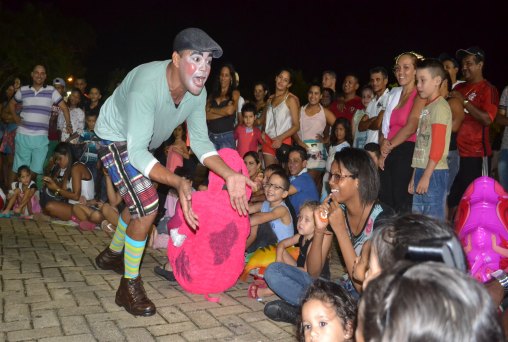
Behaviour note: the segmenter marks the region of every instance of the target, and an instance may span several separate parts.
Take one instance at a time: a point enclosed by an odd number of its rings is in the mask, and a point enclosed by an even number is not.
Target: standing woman
[[[293,137],[296,143],[306,149],[308,155],[307,166],[308,172],[312,177],[318,189],[321,188],[322,179],[326,164],[326,150],[325,143],[327,143],[329,138],[329,127],[334,125],[335,119],[335,115],[329,110],[323,107],[320,103],[322,96],[322,90],[320,84],[312,84],[308,91],[308,104],[300,108],[300,130]]]
[[[287,163],[289,149],[292,143],[291,137],[299,130],[299,101],[297,97],[289,91],[292,84],[292,75],[290,71],[286,69],[282,69],[275,78],[275,94],[271,95],[268,101],[267,107],[261,121],[265,128],[266,137],[262,149],[265,162],[265,167],[278,162],[282,164]]]
[[[211,94],[208,99],[206,107],[206,117],[210,140],[214,145],[217,150],[223,148],[229,148],[236,149],[234,134],[234,128],[236,117],[238,102],[240,97],[240,93],[237,89],[237,84],[234,67],[230,64],[226,64],[220,69],[220,73],[214,84]]]
[[[408,191],[408,186],[412,176],[413,170],[411,166],[416,137],[415,135],[421,111],[425,105],[425,101],[417,95],[416,82],[416,64],[419,59],[423,59],[422,55],[412,52],[405,52],[396,57],[395,62],[394,72],[400,87],[394,88],[390,93],[383,119],[381,140],[382,144],[382,161],[384,158],[384,169],[381,173],[381,185],[380,200],[390,206],[398,213],[411,212],[412,208],[412,196]]]
[[[45,203],[42,199],[45,195],[41,193],[41,206],[43,206],[44,213],[52,217],[67,221],[72,218],[72,208],[74,204],[94,199],[94,181],[91,173],[84,163],[79,162],[75,162],[69,143],[61,142],[55,147],[54,154],[55,163],[57,167],[55,172],[50,177],[46,176],[43,178],[45,185],[41,191],[49,191],[61,200],[50,200]]]
[[[254,85],[254,93],[253,91],[254,99],[254,104],[256,107],[256,120],[260,119],[265,109],[267,104],[267,100],[269,96],[269,93],[267,85],[263,82],[259,82]]]

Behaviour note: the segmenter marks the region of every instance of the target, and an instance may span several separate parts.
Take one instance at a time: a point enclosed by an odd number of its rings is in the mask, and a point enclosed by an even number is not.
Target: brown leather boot
[[[131,279],[122,277],[119,287],[116,294],[115,303],[120,306],[124,307],[130,314],[137,316],[150,316],[155,314],[156,308],[152,301],[147,296],[142,283],[141,276],[136,277],[138,278]]]
[[[123,252],[119,253],[115,252],[108,247],[100,253],[95,260],[98,267],[104,270],[112,270],[121,275],[125,274],[124,273],[124,263]]]

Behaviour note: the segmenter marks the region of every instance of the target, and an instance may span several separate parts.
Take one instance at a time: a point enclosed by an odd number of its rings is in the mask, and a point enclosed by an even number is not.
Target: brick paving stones
[[[157,314],[151,317],[134,317],[115,304],[114,298],[120,277],[113,272],[96,269],[94,258],[111,241],[111,236],[102,231],[82,232],[73,227],[44,222],[38,222],[13,218],[0,220],[0,341],[42,341],[46,342],[97,341],[211,341],[215,340],[234,341],[295,341],[295,328],[289,324],[274,322],[266,318],[263,313],[264,304],[247,298],[247,284],[240,282],[221,296],[221,303],[208,302],[202,296],[185,293],[176,283],[171,283],[157,277],[152,271],[154,266],[165,263],[167,259],[164,252],[147,248],[141,271],[147,292],[157,307]],[[332,273],[336,278],[341,272],[336,253],[332,260]]]

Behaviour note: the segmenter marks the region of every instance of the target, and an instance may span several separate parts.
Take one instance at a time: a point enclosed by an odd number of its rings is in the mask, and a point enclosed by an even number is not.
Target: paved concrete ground
[[[157,314],[148,318],[134,317],[113,303],[120,276],[113,272],[100,270],[95,266],[94,259],[109,242],[111,237],[103,231],[82,232],[73,227],[14,218],[0,220],[0,314],[2,318],[0,325],[0,341],[144,341],[190,341],[213,340],[240,341],[295,341],[295,327],[289,324],[273,322],[263,315],[264,303],[247,298],[247,283],[241,282],[221,296],[221,303],[210,303],[201,296],[186,293],[175,283],[170,283],[156,276],[153,272],[154,266],[166,262],[167,258],[162,251],[147,249],[141,271],[146,291],[157,307]],[[334,262],[333,273],[337,274],[338,263]]]

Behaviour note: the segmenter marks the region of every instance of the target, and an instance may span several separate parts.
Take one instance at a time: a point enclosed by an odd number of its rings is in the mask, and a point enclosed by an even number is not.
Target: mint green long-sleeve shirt
[[[174,129],[186,120],[192,150],[202,163],[206,157],[217,154],[208,136],[205,108],[207,94],[205,89],[197,96],[187,92],[177,108],[172,99],[166,77],[166,70],[171,60],[153,62],[141,65],[131,70],[114,92],[105,102],[101,109],[95,128],[95,133],[102,139],[112,141],[126,141],[130,161],[135,168],[148,178],[151,170],[158,161],[149,151],[155,149],[171,136]]]

